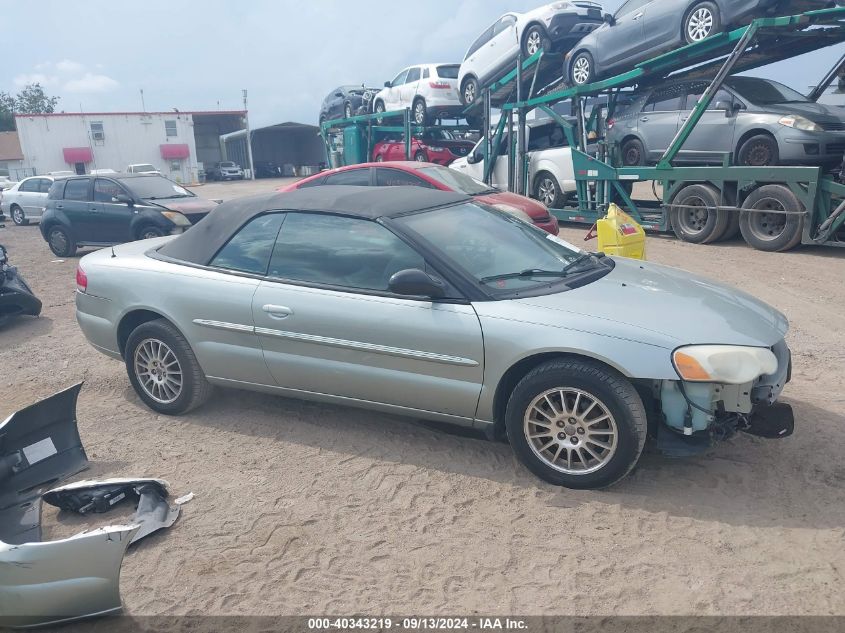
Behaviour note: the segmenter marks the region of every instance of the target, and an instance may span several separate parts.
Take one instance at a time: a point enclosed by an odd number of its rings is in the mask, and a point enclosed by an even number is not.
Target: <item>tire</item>
[[[383,162],[384,160],[383,155],[380,154],[375,157],[375,162]]]
[[[719,10],[715,3],[711,2],[702,2],[692,7],[686,16],[683,23],[683,39],[688,44],[699,42],[717,33],[721,32],[722,28]]]
[[[421,98],[417,98],[413,103],[412,114],[413,120],[416,125],[421,125],[423,126],[427,124],[428,120],[427,110],[425,101]]]
[[[535,54],[538,50],[543,49],[545,54],[550,52],[551,43],[543,27],[538,24],[534,24],[526,32],[523,38],[522,47],[523,57],[528,58]]]
[[[151,239],[164,236],[165,234],[160,228],[153,226],[143,226],[138,230],[137,235],[137,239],[140,240]]]
[[[673,230],[678,238],[684,241],[699,244],[710,243],[720,239],[727,229],[730,222],[730,212],[716,209],[720,204],[720,194],[718,190],[710,185],[700,184],[693,184],[682,188],[673,199],[670,208],[670,217]],[[675,204],[693,208],[675,208]]]
[[[428,162],[428,157],[427,157],[425,152],[421,150],[420,150],[415,153],[413,158],[415,162]]]
[[[344,109],[344,114],[345,118],[349,119],[353,116],[351,104],[350,103],[346,103]]]
[[[549,361],[530,371],[515,387],[508,401],[505,421],[508,439],[517,457],[531,472],[551,484],[579,489],[591,489],[607,487],[625,477],[635,466],[643,449],[647,434],[647,420],[644,405],[634,386],[620,373],[595,361],[575,359]],[[571,461],[561,461],[564,450]],[[587,435],[591,428],[594,436]]]
[[[64,227],[58,226],[53,226],[47,230],[47,241],[51,250],[56,256],[64,258],[74,256],[78,247],[68,231]]]
[[[26,219],[22,208],[17,205],[12,205],[10,209],[11,218],[14,224],[18,226],[23,226],[28,225],[29,221]]]
[[[641,166],[645,165],[645,149],[643,144],[638,138],[631,138],[623,143],[621,147],[621,158],[623,166]]]
[[[755,249],[773,252],[790,250],[801,242],[804,223],[804,215],[786,215],[776,211],[802,212],[805,208],[797,197],[786,185],[772,184],[760,187],[751,193],[741,205],[743,209],[757,209],[770,212],[764,213],[743,210],[740,214],[740,231],[745,241]]]
[[[383,101],[380,100],[375,102],[374,107],[374,113],[385,113],[385,106]],[[383,121],[383,117],[377,117],[377,122],[380,123]]]
[[[165,319],[158,319],[140,325],[129,335],[124,354],[125,363],[130,382],[141,400],[152,410],[165,415],[181,415],[199,406],[208,399],[212,390],[190,346],[178,329]],[[162,365],[152,366],[157,357],[159,362],[169,363],[165,369],[170,371],[162,376],[159,372]],[[181,376],[181,383],[177,386],[178,380],[176,372]]]
[[[775,165],[778,163],[779,153],[777,141],[772,137],[767,134],[758,134],[744,141],[737,151],[737,164],[744,166],[764,166]]]
[[[588,84],[594,81],[595,77],[595,70],[593,58],[587,51],[580,51],[572,60],[569,67],[568,76],[571,85],[576,86],[580,86]]]
[[[554,175],[547,171],[541,171],[535,179],[534,197],[551,209],[562,208],[566,197],[563,193],[560,185]]]
[[[479,85],[478,81],[475,77],[469,76],[464,81],[461,87],[460,101],[464,106],[473,104],[478,96],[479,89]]]

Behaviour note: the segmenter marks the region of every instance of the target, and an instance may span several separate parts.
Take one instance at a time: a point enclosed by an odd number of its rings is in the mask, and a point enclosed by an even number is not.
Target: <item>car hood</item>
[[[721,344],[769,347],[782,340],[788,329],[787,318],[778,311],[741,290],[670,267],[615,257],[615,268],[601,279],[570,291],[515,300],[526,307],[594,318],[597,333],[610,329],[618,334],[622,325],[625,338],[671,348],[688,344]],[[549,322],[554,316],[534,314],[534,318],[539,318]]]
[[[514,207],[522,211],[533,219],[547,218],[549,213],[545,206],[538,202],[529,198],[510,192],[497,192],[475,196],[476,200],[489,205],[504,204]]]
[[[837,112],[830,107],[823,104],[809,102],[805,103],[789,103],[777,104],[755,105],[755,109],[764,112],[786,115],[795,114],[800,115],[812,121],[821,123],[833,121],[839,122],[843,119],[842,114]]]

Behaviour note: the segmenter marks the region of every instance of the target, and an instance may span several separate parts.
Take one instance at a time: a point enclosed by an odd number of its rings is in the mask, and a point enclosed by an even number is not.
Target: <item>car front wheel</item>
[[[210,396],[211,389],[188,342],[170,322],[164,319],[157,319],[138,326],[129,336],[124,353],[125,363],[130,381],[136,392],[148,407],[159,413],[167,415],[179,415],[199,406]]]
[[[593,58],[588,52],[582,51],[575,56],[571,63],[569,73],[569,78],[572,85],[579,86],[591,83],[594,79],[595,75]]]
[[[546,362],[529,372],[515,387],[508,402],[506,413],[507,436],[514,451],[522,463],[537,476],[552,484],[579,489],[592,489],[606,487],[625,477],[635,466],[643,449],[647,433],[646,413],[640,396],[628,380],[613,369],[586,359],[563,359]]]
[[[28,220],[27,220],[23,211],[20,206],[14,205],[11,209],[11,216],[13,221],[15,225],[19,226],[23,226],[28,224]]]

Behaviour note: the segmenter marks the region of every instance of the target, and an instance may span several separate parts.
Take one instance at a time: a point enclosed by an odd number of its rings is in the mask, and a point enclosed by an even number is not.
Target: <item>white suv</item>
[[[561,208],[567,198],[576,191],[576,186],[571,151],[562,128],[555,121],[545,120],[528,122],[527,134],[529,193],[531,197],[540,201],[550,208]],[[449,167],[480,180],[484,177],[483,145],[486,139],[482,138],[467,157],[460,158],[451,163]],[[499,151],[492,174],[492,186],[506,191],[508,185],[509,157],[507,151],[509,140],[508,135],[504,134],[500,142]]]
[[[515,68],[520,49],[525,59],[541,49],[546,53],[565,53],[580,39],[603,24],[603,7],[597,3],[579,0],[554,2],[526,13],[507,13],[484,31],[472,45],[466,54],[458,75],[461,102],[466,105],[471,104],[478,95],[479,89],[495,80],[506,71]]]
[[[438,118],[462,118],[463,108],[460,101],[457,88],[459,64],[423,64],[403,69],[392,81],[385,82],[383,89],[376,94],[373,100],[373,107],[375,112],[395,111],[411,107],[413,122],[419,125],[424,125]]]

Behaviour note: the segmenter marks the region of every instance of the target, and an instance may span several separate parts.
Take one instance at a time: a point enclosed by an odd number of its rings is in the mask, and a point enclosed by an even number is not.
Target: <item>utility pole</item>
[[[249,163],[250,177],[251,180],[255,180],[255,173],[253,161],[251,138],[251,134],[248,115],[248,107],[247,90],[243,88],[243,98],[244,116],[246,131],[246,144]]]

